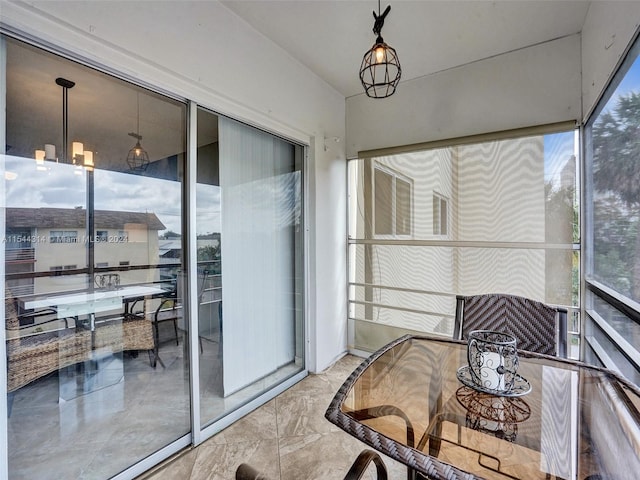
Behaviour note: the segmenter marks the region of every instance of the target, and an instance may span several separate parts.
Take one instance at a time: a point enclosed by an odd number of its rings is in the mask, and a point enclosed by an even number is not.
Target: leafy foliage
[[[640,93],[633,92],[619,97],[614,109],[602,113],[592,129],[594,202],[594,273],[596,278],[635,300],[640,299],[640,242],[638,236],[638,224],[640,209]]]

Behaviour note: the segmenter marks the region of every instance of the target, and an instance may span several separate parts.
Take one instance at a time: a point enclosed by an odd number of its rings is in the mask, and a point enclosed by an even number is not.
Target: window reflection
[[[158,326],[155,313],[161,305],[175,304],[176,287],[183,272],[182,185],[186,146],[186,105],[19,43],[7,39],[7,155],[3,156],[5,175],[5,304],[9,406],[9,467],[11,476],[46,477],[51,470],[66,478],[79,478],[85,471],[98,471],[108,479],[190,431],[186,322],[175,322],[175,332]],[[140,136],[150,162],[146,169],[132,168],[126,157]],[[30,438],[29,452],[38,451],[40,470],[34,474],[32,454],[25,455],[21,441],[25,434]],[[73,445],[77,461],[68,462],[69,445]],[[66,83],[66,100],[59,80],[62,76],[74,84]],[[96,460],[95,444],[106,456]],[[48,421],[33,421],[35,411]],[[136,424],[129,419],[145,419],[146,424]]]
[[[590,211],[588,230],[590,245],[586,282],[589,290],[587,297],[590,318],[584,333],[587,340],[586,360],[620,371],[637,384],[640,367],[634,359],[638,356],[639,346],[637,320],[631,312],[639,310],[637,304],[640,299],[640,165],[637,160],[640,155],[640,145],[637,140],[640,126],[640,44],[636,41],[586,127],[587,185],[593,185],[592,191],[588,190]]]
[[[593,161],[593,204],[594,274],[597,279],[624,295],[636,301],[640,300],[640,245],[637,241],[640,212],[640,164],[636,161],[640,153],[640,145],[635,139],[640,128],[640,60],[636,59],[626,73],[623,79],[594,121],[590,130]]]

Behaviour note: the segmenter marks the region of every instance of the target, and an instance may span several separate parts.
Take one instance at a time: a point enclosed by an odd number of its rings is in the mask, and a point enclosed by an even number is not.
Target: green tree
[[[211,261],[220,260],[220,249],[218,245],[215,246],[211,245],[200,247],[197,250],[197,261]]]
[[[601,279],[635,299],[640,300],[640,238],[637,234],[638,214],[640,207],[640,93],[633,92],[626,95],[620,96],[614,108],[601,114],[592,129],[594,208],[595,273]]]

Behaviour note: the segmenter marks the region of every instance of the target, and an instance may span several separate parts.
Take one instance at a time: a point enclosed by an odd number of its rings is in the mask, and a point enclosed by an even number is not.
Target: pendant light
[[[145,172],[149,164],[149,156],[148,154],[141,145],[142,136],[139,134],[140,130],[139,121],[140,123],[139,92],[137,95],[137,129],[136,133],[131,132],[127,134],[137,140],[135,146],[129,150],[126,161],[131,171],[138,172]]]
[[[360,70],[360,79],[367,95],[372,98],[386,98],[394,93],[401,77],[401,68],[398,57],[394,48],[385,43],[381,35],[381,31],[386,17],[390,11],[390,5],[385,9],[384,13],[380,14],[380,0],[378,2],[378,15],[374,10],[373,15],[375,20],[373,30],[377,37],[375,43],[371,49],[364,54]]]
[[[47,171],[44,161],[52,161],[64,163],[71,163],[75,165],[74,174],[82,175],[82,167],[89,169],[93,169],[93,152],[84,150],[83,143],[77,141],[72,143],[72,155],[69,159],[68,152],[68,91],[75,86],[75,82],[58,76],[55,81],[58,86],[62,87],[62,151],[60,157],[56,157],[56,146],[53,144],[44,144],[44,150],[35,150],[35,158],[37,170]]]

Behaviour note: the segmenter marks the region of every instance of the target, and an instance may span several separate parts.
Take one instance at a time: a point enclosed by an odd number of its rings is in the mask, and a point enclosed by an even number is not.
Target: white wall
[[[393,97],[373,101],[363,94],[347,98],[347,158],[356,157],[358,151],[438,140],[571,120],[581,119],[580,80],[580,35],[572,36],[519,50],[435,74],[401,83]]]
[[[0,20],[4,27],[33,37],[154,87],[197,102],[216,111],[264,128],[309,145],[309,213],[309,313],[311,325],[309,370],[316,371],[324,369],[346,350],[346,177],[344,142],[331,142],[329,150],[324,148],[324,137],[344,137],[345,102],[341,95],[253,29],[218,2],[128,2],[98,1],[87,2],[39,1],[18,4],[1,1]]]
[[[640,1],[619,1],[617,2],[592,2],[587,15],[582,33],[582,75],[583,114],[585,122],[593,109],[602,92],[633,39],[640,24]]]
[[[591,4],[581,33],[417,79],[401,83],[392,98],[372,102],[363,94],[347,98],[347,158],[354,158],[358,151],[437,140],[569,120],[583,121],[587,118],[640,27],[640,1],[595,1]]]

